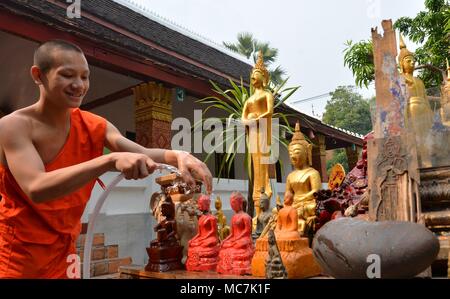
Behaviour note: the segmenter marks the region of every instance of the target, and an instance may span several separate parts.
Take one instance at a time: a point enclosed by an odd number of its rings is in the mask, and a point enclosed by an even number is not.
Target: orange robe
[[[75,253],[75,242],[81,230],[81,218],[96,180],[93,180],[78,190],[68,195],[46,203],[34,203],[26,196],[7,167],[0,165],[0,194],[2,198],[0,202],[0,278],[67,278],[67,269],[74,260],[68,260],[68,256]],[[71,125],[68,139],[54,160],[44,166],[47,172],[81,163],[102,155],[103,151],[106,129],[106,120],[89,112],[74,109],[71,114]]]

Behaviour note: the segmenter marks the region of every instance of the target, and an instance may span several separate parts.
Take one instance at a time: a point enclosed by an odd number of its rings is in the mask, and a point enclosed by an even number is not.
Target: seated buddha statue
[[[252,236],[255,241],[262,233],[264,229],[270,220],[272,216],[272,213],[270,209],[270,198],[266,195],[264,191],[264,187],[261,188],[260,202],[259,207],[260,205],[260,214],[254,217],[253,220],[253,232]]]
[[[425,87],[423,82],[419,77],[414,77],[413,73],[415,69],[415,61],[414,54],[407,49],[401,34],[400,37],[400,51],[398,59],[401,75],[405,81],[409,97],[407,103],[406,116],[406,127],[410,128],[414,133],[416,137],[417,147],[419,162],[421,167],[431,167],[431,157],[429,149],[427,147],[427,137],[433,124],[433,119],[434,115],[428,99],[427,99]]]
[[[145,268],[146,271],[150,271],[163,272],[172,270],[181,269],[182,267],[181,261],[183,248],[180,244],[177,234],[177,224],[175,218],[175,207],[170,196],[166,196],[160,207],[161,209],[161,219],[154,229],[157,234],[157,238],[150,242],[150,247],[147,248],[147,252],[149,256],[149,261]]]
[[[210,212],[210,204],[211,202],[209,196],[205,195],[201,195],[198,200],[198,207],[202,214],[198,221],[198,234],[193,237],[188,243],[188,255],[186,263],[186,269],[189,271],[214,271],[216,268],[218,260],[219,248],[219,240],[217,232],[217,220]]]
[[[228,236],[230,232],[230,228],[227,224],[227,221],[226,217],[223,212],[222,207],[222,202],[219,196],[218,195],[215,201],[215,207],[216,211],[215,214],[214,214],[217,220],[218,226],[218,234],[220,241],[222,241]]]
[[[161,204],[161,210],[162,220],[154,227],[154,231],[157,233],[157,238],[150,243],[152,247],[158,247],[169,246],[176,243],[178,240],[176,232],[177,232],[176,227],[177,227],[176,222],[174,218],[175,214],[175,208],[173,202],[166,200]]]
[[[219,254],[219,262],[217,266],[217,272],[223,274],[231,274],[240,275],[251,274],[251,262],[254,252],[254,248],[251,236],[252,219],[247,213],[243,212],[243,206],[244,198],[240,192],[232,192],[230,200],[231,207],[235,213],[231,219],[231,233],[222,243]]]
[[[293,196],[289,195],[284,198],[284,207],[279,210],[277,214],[277,221],[274,235],[276,239],[276,243],[284,266],[287,273],[288,278],[305,278],[319,275],[321,271],[319,266],[316,262],[313,255],[312,250],[309,246],[308,238],[302,238],[298,230],[298,214],[296,209],[292,206],[293,200]],[[274,269],[281,273],[281,267],[279,262],[272,263],[272,265],[267,266],[267,262],[271,260],[269,256],[272,247],[269,241],[270,236],[269,234],[256,240],[256,247],[254,256],[252,260],[252,276],[267,277],[274,273],[267,273],[267,269],[271,271]]]
[[[297,210],[292,206],[293,200],[293,196],[290,194],[285,195],[284,203],[284,207],[278,211],[277,224],[276,223],[275,234],[277,239],[300,239],[300,235],[298,229],[298,217]]]
[[[316,200],[313,194],[321,189],[321,180],[320,173],[310,166],[312,162],[312,145],[306,141],[300,130],[300,125],[298,121],[295,127],[295,131],[292,139],[288,147],[289,154],[291,162],[295,169],[287,176],[286,185],[285,198],[293,198],[292,207],[297,210],[298,218],[298,230],[302,236],[307,236],[310,232],[314,230],[314,225],[316,217]]]

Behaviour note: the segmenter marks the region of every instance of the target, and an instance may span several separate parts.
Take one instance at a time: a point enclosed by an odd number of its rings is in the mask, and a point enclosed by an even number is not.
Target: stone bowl
[[[315,259],[320,265],[324,273],[336,278],[357,278],[361,279],[374,278],[412,278],[427,269],[435,259],[440,249],[439,240],[434,234],[423,225],[416,223],[400,221],[390,221],[372,222],[351,218],[339,218],[325,224],[315,235],[312,246]]]

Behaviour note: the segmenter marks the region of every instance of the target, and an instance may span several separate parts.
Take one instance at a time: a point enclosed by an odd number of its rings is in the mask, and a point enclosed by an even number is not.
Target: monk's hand
[[[211,194],[212,190],[212,175],[205,163],[204,163],[190,154],[186,152],[182,151],[175,151],[177,158],[177,166],[181,174],[184,181],[194,189],[196,185],[195,179],[202,180],[205,186],[207,194]]]
[[[115,169],[123,173],[125,179],[139,179],[144,178],[155,171],[157,164],[150,158],[146,155],[142,154],[126,152],[117,152],[111,154],[113,158],[114,164]]]

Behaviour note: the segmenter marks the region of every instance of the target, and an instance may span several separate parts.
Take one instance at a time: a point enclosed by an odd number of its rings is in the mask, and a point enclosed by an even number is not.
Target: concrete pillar
[[[172,89],[164,87],[164,85],[153,82],[141,84],[133,88],[134,98],[135,96],[135,111],[136,133],[136,142],[145,147],[170,149],[171,143],[172,102]]]

